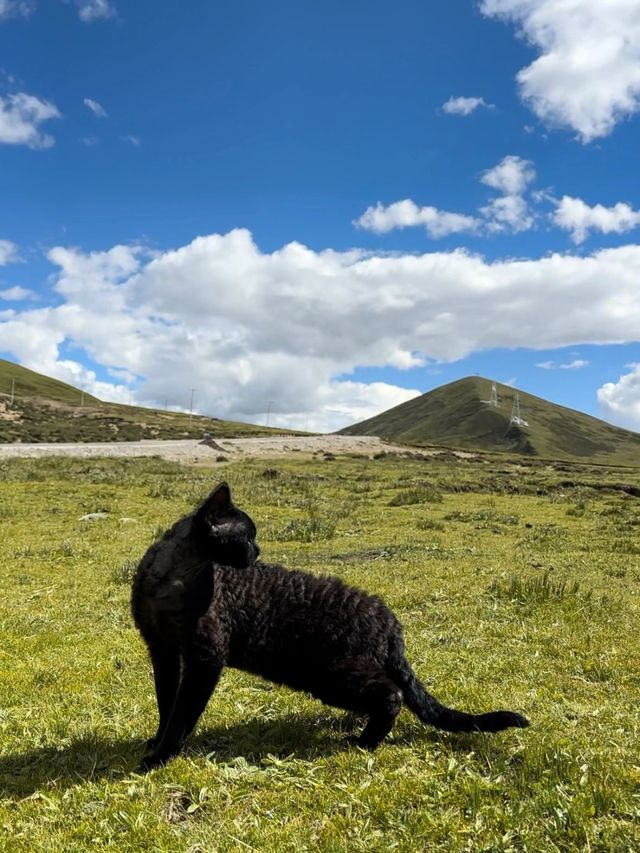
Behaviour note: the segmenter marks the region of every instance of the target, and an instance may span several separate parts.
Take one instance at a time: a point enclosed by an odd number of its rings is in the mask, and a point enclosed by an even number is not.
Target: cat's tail
[[[479,714],[471,714],[446,707],[430,694],[416,676],[402,650],[392,654],[388,663],[389,675],[402,691],[406,705],[422,722],[450,732],[495,732],[512,727],[524,728],[530,725],[529,721],[523,716],[515,712],[502,710]]]

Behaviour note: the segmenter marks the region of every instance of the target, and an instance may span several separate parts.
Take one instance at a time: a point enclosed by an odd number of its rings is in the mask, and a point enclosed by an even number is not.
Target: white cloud
[[[465,231],[476,231],[479,223],[476,218],[456,213],[445,212],[430,206],[420,207],[409,198],[386,206],[379,202],[374,206],[369,207],[361,217],[354,222],[357,227],[377,233],[386,233],[392,230],[418,226],[424,226],[430,237],[438,238]]]
[[[110,18],[116,16],[116,10],[114,5],[108,0],[76,0],[76,2],[81,20],[85,22],[91,22],[95,20]]]
[[[121,137],[122,140],[127,142],[136,147],[138,147],[142,144],[140,138],[132,134],[128,134]]]
[[[536,177],[536,172],[532,162],[513,155],[507,155],[497,166],[484,172],[480,179],[483,184],[497,190],[503,194],[479,210],[486,221],[486,229],[490,232],[501,232],[508,231],[517,233],[530,229],[534,223],[528,204],[523,195]]]
[[[619,377],[618,381],[604,384],[597,392],[598,401],[605,415],[621,425],[640,431],[640,364],[628,365],[630,372]]]
[[[583,142],[609,135],[617,122],[640,110],[640,5],[637,0],[480,0],[480,11],[487,15],[515,23],[521,35],[539,51],[539,57],[517,75],[521,96],[540,119],[551,126],[567,127],[576,131]]]
[[[587,367],[590,363],[589,361],[581,359],[574,359],[573,361],[562,364],[557,364],[553,361],[547,361],[536,364],[536,367],[549,370],[555,369],[568,370],[575,370]]]
[[[523,194],[537,176],[532,162],[509,154],[495,167],[483,173],[480,179],[485,185],[500,191],[504,194],[479,209],[480,217],[442,211],[432,206],[421,207],[409,198],[386,206],[379,202],[374,206],[370,206],[354,223],[357,227],[380,234],[396,229],[423,226],[431,238],[438,238],[464,232],[475,233],[481,232],[492,233],[509,231],[515,233],[527,230],[533,226],[534,220]]]
[[[0,21],[14,17],[28,17],[33,11],[35,7],[33,0],[0,0]]]
[[[56,369],[52,376],[85,391],[103,400],[120,403],[129,404],[131,400],[129,388],[122,385],[105,382],[98,379],[95,372],[72,360],[59,360],[56,365]]]
[[[100,118],[107,118],[107,113],[103,106],[98,102],[90,98],[84,98],[83,102],[94,114],[96,116]]]
[[[494,105],[486,102],[483,97],[455,97],[451,96],[442,106],[443,111],[448,114],[466,116],[472,113],[477,109],[481,107],[493,109]]]
[[[497,166],[484,172],[480,179],[482,183],[501,192],[506,196],[514,196],[521,195],[536,178],[536,173],[532,162],[513,155],[507,155]]]
[[[344,426],[367,419],[416,397],[422,392],[412,389],[407,389],[381,382],[369,383],[330,380],[323,383],[317,390],[317,410],[310,416],[308,410],[295,411],[282,415],[270,413],[269,425],[284,428],[310,429],[320,432],[331,432]],[[259,413],[253,420],[258,423],[265,423],[264,413]]]
[[[81,137],[80,140],[81,143],[88,147],[91,147],[99,143],[98,137],[92,136],[87,137]]]
[[[135,391],[136,402],[187,408],[190,387],[196,388],[199,409],[211,415],[263,422],[271,400],[271,423],[334,429],[414,395],[418,391],[349,381],[349,375],[359,366],[409,365],[413,360],[453,361],[483,349],[528,347],[545,351],[591,343],[637,342],[640,334],[640,245],[603,250],[586,257],[558,254],[534,260],[488,261],[461,251],[391,256],[364,252],[313,251],[295,242],[270,253],[261,252],[245,229],[226,234],[202,237],[176,250],[147,255],[138,247],[117,246],[108,251],[86,254],[72,248],[54,247],[48,257],[58,268],[55,305],[21,310],[3,316],[0,332],[4,348],[29,367],[71,381],[71,362],[62,355],[64,342],[82,348],[97,365],[142,377]],[[103,396],[129,393],[115,381],[99,387]],[[87,385],[85,389],[98,393],[98,385]]]
[[[12,241],[4,239],[0,239],[0,266],[4,266],[20,260],[18,253],[18,247]]]
[[[18,286],[13,286],[13,287],[1,290],[0,291],[0,299],[7,301],[17,301],[34,298],[35,294],[31,290]]]
[[[534,223],[533,217],[530,213],[528,204],[522,196],[502,196],[493,200],[479,210],[486,219],[486,229],[490,232],[502,232],[506,231],[517,233],[530,229]]]
[[[589,235],[589,231],[598,231],[605,234],[614,233],[619,234],[627,232],[640,226],[640,211],[633,210],[629,204],[620,203],[608,208],[600,204],[591,207],[581,199],[565,195],[557,204],[556,210],[552,215],[553,222],[560,228],[570,232],[572,240],[577,244],[584,242]]]
[[[112,368],[108,368],[107,373],[114,378],[118,380],[127,384],[132,384],[136,381],[137,377],[131,372],[124,369]]]
[[[61,117],[57,108],[49,102],[25,93],[16,93],[4,98],[0,96],[0,143],[25,145],[33,149],[42,149],[50,147],[54,144],[54,139],[50,135],[41,133],[39,125],[43,122],[55,118]]]
[[[482,173],[480,182],[504,194],[479,209],[480,217],[442,211],[432,206],[421,207],[409,198],[386,206],[379,202],[374,206],[370,206],[360,218],[354,221],[355,226],[380,234],[401,228],[423,226],[432,239],[464,232],[474,233],[521,232],[534,227],[535,219],[525,195],[537,176],[533,163],[514,155],[507,155],[497,166]],[[556,206],[550,218],[556,226],[571,233],[572,240],[577,244],[584,242],[592,231],[621,234],[640,227],[640,210],[634,210],[629,204],[620,202],[610,208],[599,204],[590,207],[582,199],[564,195],[560,201],[545,191],[531,193],[537,203],[548,202]]]

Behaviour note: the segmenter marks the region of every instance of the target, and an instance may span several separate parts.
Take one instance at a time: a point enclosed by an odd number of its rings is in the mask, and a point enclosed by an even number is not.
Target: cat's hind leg
[[[403,704],[403,693],[377,663],[363,658],[352,658],[340,662],[331,668],[319,689],[313,693],[325,703],[368,716],[366,726],[360,735],[350,738],[350,742],[371,750],[375,749],[391,730]]]

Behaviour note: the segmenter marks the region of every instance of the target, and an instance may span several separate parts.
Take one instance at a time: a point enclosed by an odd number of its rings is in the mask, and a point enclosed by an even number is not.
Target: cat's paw
[[[346,743],[352,746],[356,746],[362,749],[366,750],[371,751],[375,750],[377,743],[373,744],[369,742],[360,735],[350,735],[345,738]]]
[[[144,774],[155,768],[163,766],[167,760],[153,752],[148,752],[143,758],[139,765],[134,769],[133,773]]]

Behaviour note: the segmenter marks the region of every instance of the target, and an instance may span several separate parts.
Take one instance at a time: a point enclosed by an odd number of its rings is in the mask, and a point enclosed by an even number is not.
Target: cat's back
[[[229,619],[233,664],[277,677],[278,666],[285,661],[313,660],[352,655],[366,654],[385,658],[389,637],[402,632],[398,620],[381,599],[331,576],[321,576],[256,561],[250,568],[240,570],[217,566],[214,578],[214,592],[210,617],[216,622],[218,618]]]
[[[238,569],[219,565],[215,571],[225,589],[226,595],[230,600],[237,599],[238,603],[280,611],[287,610],[295,611],[313,609],[319,612],[334,611],[340,609],[389,610],[380,598],[356,587],[348,585],[339,578],[328,575],[316,575],[305,571],[286,568],[280,565],[257,561],[248,568]]]

